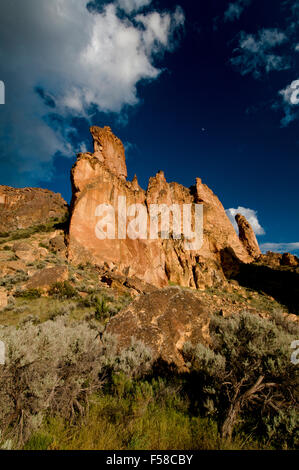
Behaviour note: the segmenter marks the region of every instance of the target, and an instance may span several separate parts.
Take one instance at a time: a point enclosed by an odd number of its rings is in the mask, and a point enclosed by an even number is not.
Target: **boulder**
[[[299,266],[299,260],[296,256],[289,253],[284,253],[282,257],[281,264],[283,266],[295,267]]]
[[[32,263],[35,261],[39,260],[40,255],[38,251],[33,248],[29,243],[23,242],[18,242],[13,245],[13,250],[17,258],[27,263]]]
[[[154,359],[161,359],[170,364],[174,364],[180,369],[184,369],[185,365],[182,353],[182,349],[185,343],[189,341],[195,344],[200,342],[209,343],[209,316],[204,303],[192,292],[184,289],[173,287],[169,287],[161,290],[157,290],[139,297],[120,313],[111,319],[107,326],[107,332],[117,337],[120,349],[130,346],[132,337],[142,342],[151,349]]]
[[[155,287],[150,284],[146,283],[135,277],[132,278],[114,273],[110,271],[107,271],[100,275],[100,281],[105,284],[109,286],[110,288],[115,289],[119,291],[128,293],[128,291],[134,296],[145,293],[149,293],[155,291]]]
[[[64,237],[63,235],[58,235],[50,239],[49,244],[50,249],[54,252],[63,254],[66,250],[66,246],[65,242]]]
[[[21,241],[20,242],[16,242],[13,246],[13,248],[12,248],[15,253],[18,252],[22,252],[31,251],[32,249],[31,245],[28,243]]]
[[[27,289],[37,289],[46,290],[48,289],[57,283],[66,281],[68,278],[68,270],[67,266],[55,266],[57,267],[43,269],[35,273],[24,286]]]
[[[0,287],[0,310],[1,310],[7,307],[8,303],[8,297],[6,289],[2,287]]]
[[[27,270],[26,265],[23,261],[19,260],[15,261],[11,261],[3,262],[5,263],[0,262],[0,275],[2,276],[11,275],[17,272],[26,272]]]

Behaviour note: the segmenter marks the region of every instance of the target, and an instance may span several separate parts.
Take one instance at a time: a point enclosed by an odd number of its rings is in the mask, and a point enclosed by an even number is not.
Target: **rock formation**
[[[25,229],[32,226],[46,223],[53,219],[61,220],[67,217],[68,212],[68,208],[66,203],[60,195],[44,189],[32,188],[17,189],[6,186],[0,186],[0,233],[5,233],[21,229]]]
[[[221,283],[225,280],[221,264],[222,252],[227,249],[231,249],[237,259],[245,263],[253,261],[256,253],[249,253],[247,247],[240,241],[217,196],[198,178],[195,185],[189,189],[177,183],[168,183],[162,171],[150,179],[147,191],[141,189],[135,176],[132,182],[126,180],[127,172],[124,149],[119,139],[114,136],[110,128],[91,127],[91,131],[94,141],[94,153],[79,154],[77,161],[72,170],[73,198],[69,237],[69,259],[76,264],[89,261],[100,266],[107,265],[122,275],[133,276],[158,287],[164,287],[170,282],[184,286],[202,288]],[[203,243],[201,248],[186,249],[186,238],[177,239],[177,234],[172,232],[168,238],[163,239],[161,220],[158,218],[160,236],[156,239],[150,239],[150,204],[164,204],[168,209],[174,204],[179,205],[180,210],[184,204],[192,205],[194,211],[195,204],[203,204]],[[128,238],[126,234],[127,223],[115,237],[100,239],[96,235],[96,229],[99,218],[97,207],[104,204],[112,205],[115,209],[116,227],[131,204],[140,204],[146,210],[147,228],[146,236],[142,234],[133,239]],[[119,206],[119,197],[126,197],[125,207]]]
[[[57,283],[62,283],[68,279],[68,270],[67,266],[55,266],[57,267],[43,269],[35,273],[28,281],[25,286],[26,289],[37,289],[46,290],[48,289]]]
[[[299,258],[293,254],[287,253],[282,254],[269,251],[265,254],[262,254],[258,259],[259,264],[261,264],[265,266],[267,266],[273,269],[280,269],[281,267],[298,268],[299,266]]]
[[[257,258],[262,254],[257,241],[256,236],[251,226],[244,216],[238,213],[235,218],[238,225],[239,231],[239,237],[249,255],[255,259]]]
[[[0,310],[4,309],[8,304],[8,298],[6,290],[2,287],[0,287]]]
[[[112,133],[111,128],[107,126],[103,128],[104,129],[94,126],[90,128],[94,143],[94,155],[99,161],[103,162],[106,167],[113,173],[117,176],[123,179],[127,179],[127,170],[125,158],[125,152],[124,147],[121,141]]]
[[[154,360],[160,358],[169,363],[173,363],[178,367],[182,369],[185,365],[181,352],[185,343],[189,341],[195,344],[200,343],[207,343],[209,339],[208,329],[209,325],[209,315],[206,310],[203,302],[194,293],[178,288],[168,288],[156,291],[144,295],[138,298],[134,301],[124,310],[110,321],[107,327],[106,331],[118,337],[118,343],[120,348],[131,346],[130,345],[132,337],[143,342],[146,346],[151,348]]]

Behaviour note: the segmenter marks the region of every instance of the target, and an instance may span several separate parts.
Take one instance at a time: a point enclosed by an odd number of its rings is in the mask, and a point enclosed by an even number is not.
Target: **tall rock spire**
[[[106,126],[102,128],[95,126],[89,128],[93,138],[94,146],[94,156],[99,159],[99,161],[103,162],[108,169],[117,176],[123,179],[127,179],[127,169],[125,157],[125,152],[124,147],[120,139],[117,138],[113,133],[110,127]]]
[[[255,258],[259,257],[261,255],[261,251],[258,244],[256,236],[251,226],[245,217],[241,214],[237,214],[235,218],[239,228],[239,238],[249,255]]]

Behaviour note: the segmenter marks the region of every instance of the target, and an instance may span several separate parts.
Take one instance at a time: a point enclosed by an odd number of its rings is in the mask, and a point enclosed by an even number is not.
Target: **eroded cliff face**
[[[169,282],[188,287],[204,288],[222,283],[225,279],[222,268],[223,252],[228,249],[232,250],[237,259],[245,263],[250,262],[254,259],[238,237],[217,196],[198,178],[195,185],[189,189],[177,183],[168,183],[163,172],[150,179],[146,192],[141,188],[136,177],[130,182],[126,180],[127,174],[124,149],[119,139],[113,135],[109,127],[102,129],[92,126],[91,131],[94,141],[94,153],[79,154],[77,161],[72,170],[73,197],[69,239],[69,257],[74,263],[78,263],[89,261],[100,266],[106,266],[118,273],[137,277],[158,287],[165,287]],[[203,204],[203,245],[198,249],[186,250],[186,239],[176,239],[176,233],[171,233],[169,239],[164,239],[160,236],[156,239],[150,239],[150,207],[155,204],[168,206],[177,205],[181,208],[185,204]],[[116,233],[116,239],[99,239],[96,234],[96,229],[99,218],[97,207],[103,204],[109,204],[115,208],[116,227],[125,210],[119,206],[119,197],[126,197],[125,212],[133,204],[140,204],[146,212],[147,223],[147,236],[134,239],[128,238],[122,228],[122,236]],[[127,217],[127,226],[133,218]]]
[[[60,194],[56,194],[48,190],[37,188],[27,188],[19,189],[6,186],[0,186],[0,232],[2,233],[14,231],[20,229],[25,229],[29,227],[41,224],[45,224],[51,220],[56,219],[60,221],[68,216],[68,208],[67,204],[63,199]]]

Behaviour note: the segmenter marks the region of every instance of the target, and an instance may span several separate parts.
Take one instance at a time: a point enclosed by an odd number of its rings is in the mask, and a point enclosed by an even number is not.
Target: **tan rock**
[[[21,252],[23,251],[19,251],[14,254],[16,255],[18,259],[27,263],[32,263],[38,260],[39,260],[39,253],[34,251],[34,252],[27,251]]]
[[[151,285],[146,283],[135,277],[132,278],[124,276],[111,272],[106,272],[100,275],[100,281],[105,284],[112,288],[116,288],[117,290],[121,290],[122,292],[126,292],[130,291],[132,295],[136,295],[146,293],[151,293],[157,289]]]
[[[0,310],[1,310],[7,307],[8,303],[8,297],[6,289],[2,287],[0,287]]]
[[[21,241],[15,243],[12,248],[15,253],[18,252],[23,252],[30,251],[32,250],[32,246],[28,243]]]
[[[5,233],[46,223],[55,218],[60,220],[66,217],[68,213],[68,208],[66,203],[59,194],[55,194],[48,190],[33,188],[29,188],[19,189],[6,186],[0,186],[0,232]]]
[[[112,133],[111,128],[107,126],[103,128],[93,126],[90,130],[93,138],[94,144],[94,156],[100,160],[110,171],[121,178],[126,179],[127,177],[127,170],[125,158],[125,152],[124,147],[121,141]]]
[[[258,258],[258,262],[273,269],[278,268],[281,266],[282,256],[282,254],[277,253],[269,251],[265,254],[263,254]]]
[[[256,259],[261,255],[261,251],[258,244],[256,236],[251,226],[244,216],[238,213],[235,218],[238,225],[239,231],[239,237],[249,255]]]
[[[58,235],[50,239],[49,244],[50,249],[58,253],[64,253],[66,250],[66,246],[63,235]]]
[[[14,255],[15,254],[10,251],[1,251],[0,254],[0,262],[3,262],[10,261]]]
[[[80,154],[72,170],[73,195],[69,236],[69,258],[73,263],[91,262],[100,266],[105,265],[114,266],[119,274],[140,279],[158,287],[167,286],[169,282],[187,287],[200,288],[226,282],[221,265],[222,260],[221,253],[227,248],[232,249],[237,260],[247,263],[253,260],[239,239],[218,197],[198,178],[195,186],[189,189],[177,183],[168,183],[163,172],[159,172],[155,177],[151,178],[146,192],[140,187],[136,176],[131,183],[125,180],[126,172],[124,151],[120,141],[112,133],[111,129],[91,128],[94,141],[95,153]],[[202,204],[204,211],[204,241],[201,250],[187,250],[184,238],[178,241],[175,233],[171,233],[169,239],[150,239],[150,217],[149,210],[150,204],[164,204],[169,207],[173,204],[179,205],[182,213],[182,204]],[[110,204],[115,208],[116,220],[119,221],[118,204],[119,196],[126,196],[126,209],[132,204],[139,204],[145,207],[147,222],[147,233],[145,239],[139,238],[132,240],[125,236],[114,239],[98,240],[95,229],[97,224],[96,209],[100,204]]]
[[[117,336],[120,348],[129,347],[132,337],[142,342],[153,351],[153,359],[162,359],[169,363],[173,363],[181,369],[186,367],[181,353],[185,343],[189,341],[195,344],[199,342],[205,343],[209,341],[208,333],[209,317],[206,311],[205,306],[192,292],[178,288],[173,288],[169,287],[162,290],[157,290],[151,293],[143,295],[134,301],[123,311],[111,319],[107,326],[107,332]]]
[[[296,256],[289,253],[285,253],[282,257],[281,264],[282,266],[286,266],[295,267],[299,266],[299,260]]]
[[[38,250],[34,249],[35,248],[28,243],[24,242],[18,242],[13,245],[13,250],[17,258],[26,263],[32,263],[38,260],[39,260],[40,255]]]
[[[15,261],[11,261],[3,262],[5,263],[0,262],[0,275],[2,276],[11,275],[15,273],[16,272],[21,271],[26,272],[27,270],[26,265],[23,261],[19,260]]]
[[[40,289],[44,290],[50,288],[55,284],[59,282],[65,282],[68,278],[68,270],[67,266],[55,266],[57,267],[43,269],[35,273],[29,280],[24,287],[27,289]]]

